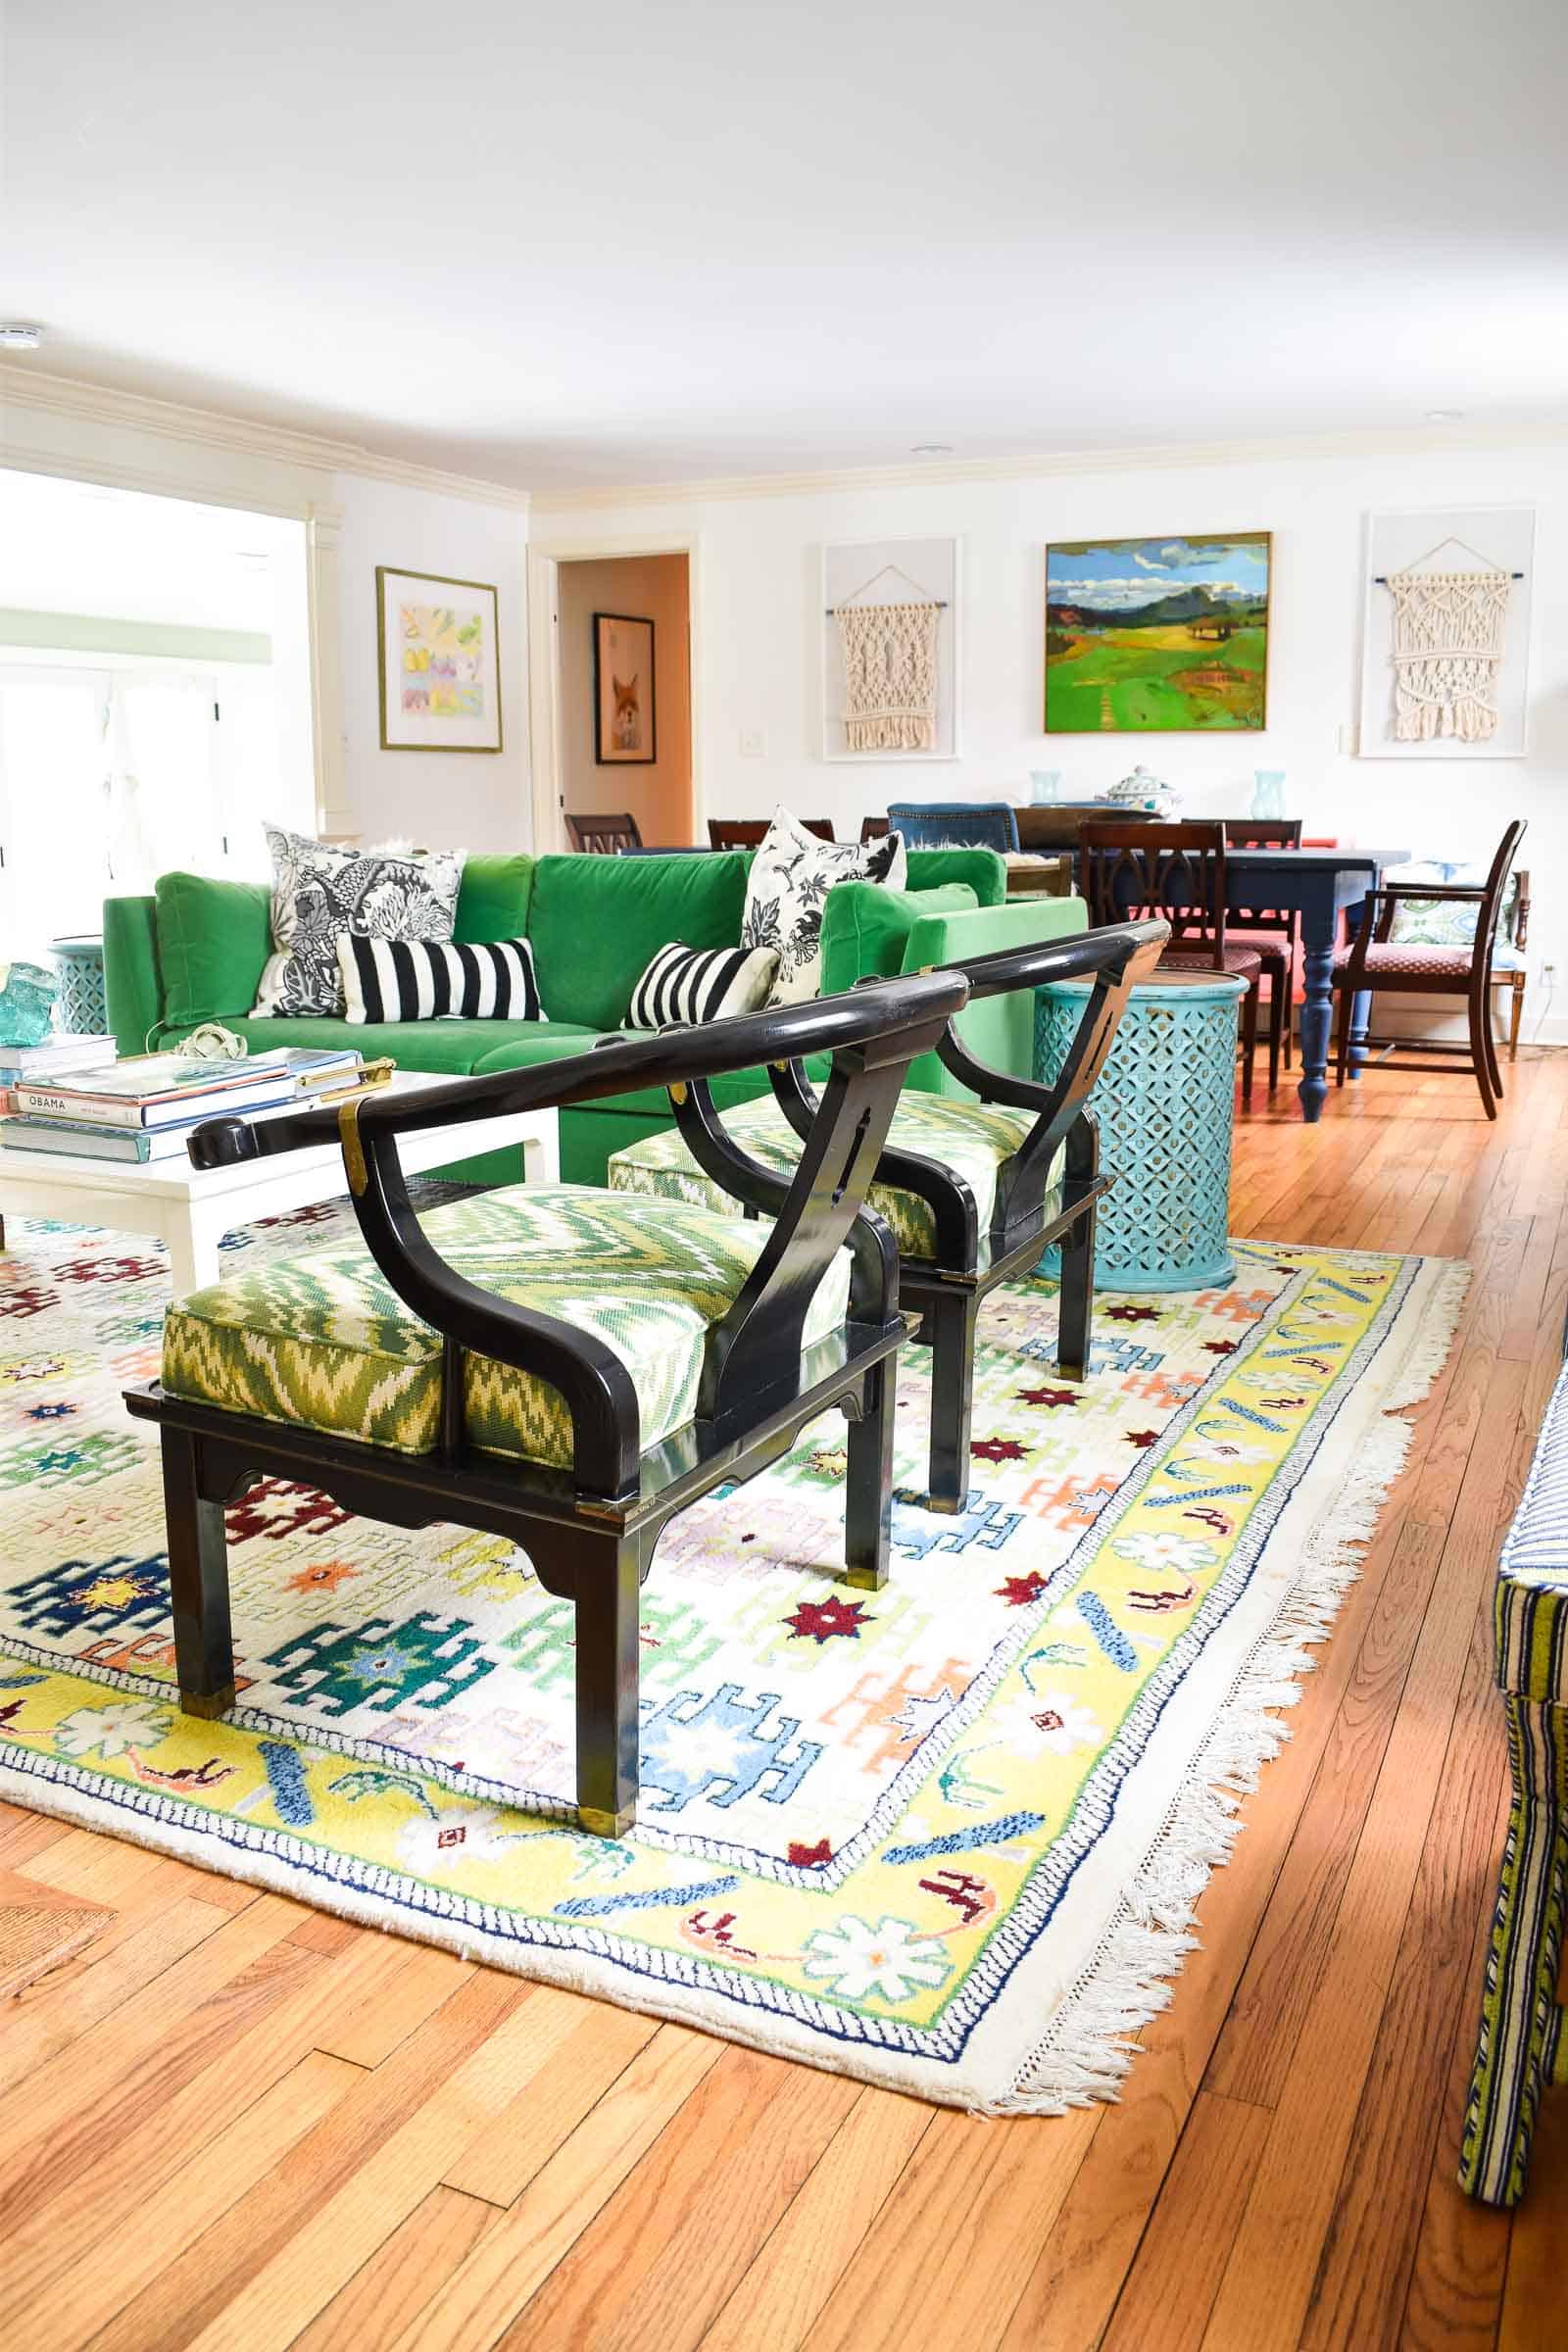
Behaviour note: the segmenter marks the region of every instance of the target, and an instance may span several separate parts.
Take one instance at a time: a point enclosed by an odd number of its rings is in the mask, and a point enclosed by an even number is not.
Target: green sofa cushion
[[[160,957],[165,989],[164,1017],[168,1023],[184,1029],[212,1019],[225,1020],[250,1011],[271,945],[270,918],[270,892],[265,884],[220,880],[176,870],[159,877],[155,885]]]
[[[103,922],[108,1023],[120,1055],[139,1054],[153,1048],[163,1022],[163,977],[160,969],[156,900],[149,896],[113,897],[104,902]]]
[[[466,859],[456,910],[453,938],[457,944],[474,945],[508,941],[526,935],[536,860],[528,855],[473,855]]]
[[[912,850],[907,853],[906,889],[911,892],[925,892],[953,884],[964,884],[973,890],[980,908],[1003,906],[1006,897],[1007,871],[1004,858],[991,850],[958,848],[938,850]]]
[[[676,940],[698,950],[733,946],[739,941],[747,860],[738,854],[625,858],[574,855],[543,857],[536,865],[528,930],[544,1010],[550,1021],[572,1021],[600,1030],[616,1029],[627,1011],[633,988],[657,951]]]
[[[641,1446],[647,1449],[694,1418],[709,1328],[723,1316],[747,1281],[772,1228],[728,1203],[727,1214],[565,1186],[507,1190],[433,1210],[422,1222],[429,1241],[458,1274],[502,1299],[570,1322],[604,1344],[629,1371],[638,1400]],[[408,1453],[427,1453],[439,1443],[443,1366],[442,1337],[404,1306],[363,1247],[333,1246],[247,1271],[174,1303],[165,1322],[162,1379],[172,1395]],[[464,1361],[465,1435],[479,1449],[569,1468],[573,1422],[563,1395],[542,1379],[472,1352]],[[802,1343],[808,1348],[843,1324],[851,1259],[839,1250],[807,1311]]]
[[[547,1058],[592,1048],[598,1032],[573,1026],[446,1018],[394,1024],[352,1024],[335,1017],[236,1016],[225,1023],[260,1053],[273,1047],[356,1048],[368,1060],[387,1056],[409,1070],[442,1074],[466,1074],[487,1063],[499,1049],[516,1040],[540,1042],[537,1053],[525,1053],[523,1058]]]
[[[959,882],[929,890],[897,892],[863,881],[838,884],[828,895],[823,914],[820,994],[826,996],[846,991],[863,977],[894,977],[905,971],[907,941],[916,923],[927,917],[976,910],[977,899],[973,887]]]

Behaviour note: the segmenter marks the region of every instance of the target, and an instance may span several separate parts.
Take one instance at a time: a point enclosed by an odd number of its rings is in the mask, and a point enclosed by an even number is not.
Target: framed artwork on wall
[[[595,759],[598,764],[653,764],[657,759],[657,717],[655,680],[655,625],[651,619],[598,612],[593,614]]]
[[[821,630],[822,757],[825,760],[897,762],[911,765],[951,760],[959,756],[959,542],[953,538],[826,545],[821,552]]]
[[[1049,545],[1047,552],[1045,657],[1045,728],[1048,733],[1107,733],[1261,731],[1265,724],[1272,539],[1267,531],[1083,541]]]
[[[377,565],[376,572],[381,748],[497,753],[504,747],[499,673],[497,589],[493,586]]]
[[[1357,756],[1364,759],[1471,760],[1524,757],[1527,752],[1535,509],[1525,506],[1374,513],[1367,520]]]

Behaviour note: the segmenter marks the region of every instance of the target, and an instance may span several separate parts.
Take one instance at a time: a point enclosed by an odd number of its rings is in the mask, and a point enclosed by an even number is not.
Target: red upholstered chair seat
[[[1469,947],[1454,948],[1393,941],[1368,945],[1364,966],[1369,979],[1408,978],[1468,984],[1473,962],[1473,950]],[[1350,950],[1342,950],[1336,955],[1333,969],[1337,981],[1343,976],[1350,963]]]
[[[1260,974],[1263,959],[1255,947],[1235,945],[1227,941],[1221,965],[1217,966],[1212,946],[1196,945],[1168,950],[1160,956],[1160,968],[1196,971],[1221,969],[1250,979]]]

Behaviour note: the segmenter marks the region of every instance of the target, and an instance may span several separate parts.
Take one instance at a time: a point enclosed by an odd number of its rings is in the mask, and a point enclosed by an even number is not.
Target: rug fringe
[[[996,2115],[1059,2113],[1115,2098],[1138,2050],[1132,2037],[1170,2005],[1173,1978],[1200,1940],[1194,1932],[1197,1906],[1213,1869],[1228,1860],[1242,1827],[1239,1809],[1291,1733],[1275,1712],[1296,1706],[1302,1679],[1315,1665],[1311,1650],[1328,1637],[1408,1450],[1414,1429],[1394,1415],[1422,1401],[1448,1358],[1472,1275],[1468,1263],[1436,1260],[1427,1297],[1403,1353],[1387,1378],[1378,1426],[1364,1440],[1335,1506],[1303,1545],[1301,1574],[1270,1631],[1255,1646],[1200,1750],[1093,1963],[1062,2004],[1050,2037],[1027,2059],[1009,2095],[975,2110]]]

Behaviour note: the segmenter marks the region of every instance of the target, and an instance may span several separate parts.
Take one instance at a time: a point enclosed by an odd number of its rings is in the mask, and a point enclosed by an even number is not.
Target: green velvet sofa
[[[411,1069],[454,1075],[519,1067],[583,1051],[618,1029],[635,983],[657,950],[675,939],[704,950],[738,943],[750,854],[662,857],[474,856],[466,862],[454,937],[471,945],[526,935],[531,944],[546,1021],[532,1024],[448,1019],[381,1026],[317,1018],[253,1017],[249,1011],[270,948],[268,888],[171,872],[150,896],[110,899],[103,909],[109,1020],[121,1054],[176,1045],[201,1021],[220,1020],[255,1046],[350,1044]],[[823,994],[988,951],[1077,933],[1086,926],[1086,910],[1076,898],[1004,904],[1005,868],[991,851],[910,852],[907,889],[896,894],[866,883],[841,883],[828,894],[823,920]],[[672,1124],[662,1090],[565,1110],[561,1114],[561,1171],[566,1181],[602,1183],[610,1153]],[[1032,1051],[1032,1006],[995,999],[963,1016],[970,1048],[995,1065],[1028,1074]],[[483,1154],[463,1169],[482,1181],[513,1181],[519,1171],[515,1152]],[[767,1092],[764,1072],[757,1070],[714,1083],[720,1106]],[[959,1091],[932,1054],[915,1063],[910,1082],[934,1092]]]

